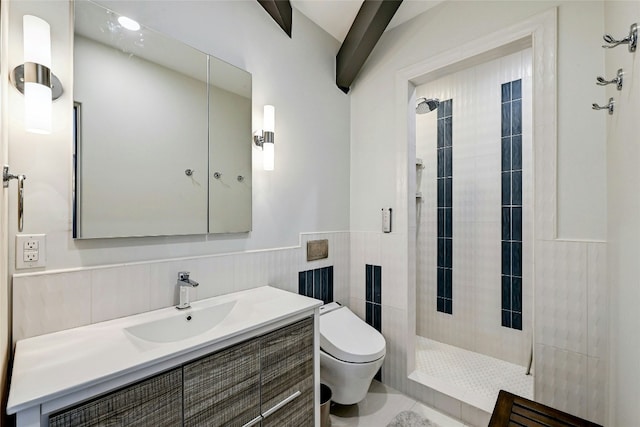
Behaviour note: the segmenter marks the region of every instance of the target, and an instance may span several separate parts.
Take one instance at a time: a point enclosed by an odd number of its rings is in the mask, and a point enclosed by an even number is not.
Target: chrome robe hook
[[[614,105],[615,103],[614,98],[610,98],[608,104],[603,106],[601,106],[595,103],[592,104],[592,109],[597,110],[608,110],[610,115],[612,115],[614,111]]]
[[[606,80],[602,77],[597,77],[597,84],[601,86],[604,86],[610,84],[614,84],[615,82],[617,90],[622,90],[623,84],[623,69],[618,69],[616,78],[615,78],[611,80]]]
[[[637,47],[638,39],[638,27],[637,23],[633,23],[630,28],[629,35],[622,40],[618,40],[614,39],[611,35],[607,34],[604,35],[603,38],[608,45],[603,45],[602,48],[612,48],[617,46],[621,44],[628,44],[628,48],[629,52],[635,52]]]

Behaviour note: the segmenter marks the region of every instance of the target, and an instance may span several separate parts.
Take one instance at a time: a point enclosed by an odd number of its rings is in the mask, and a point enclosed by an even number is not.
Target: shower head
[[[427,98],[422,97],[417,99],[416,114],[424,114],[432,111],[438,108],[439,104],[439,99],[435,98],[431,98],[427,99]]]

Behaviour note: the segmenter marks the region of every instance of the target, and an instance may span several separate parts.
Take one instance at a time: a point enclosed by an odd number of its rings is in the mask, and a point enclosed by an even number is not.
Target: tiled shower
[[[416,115],[416,157],[422,160],[417,178],[417,189],[421,196],[416,202],[416,295],[416,332],[418,339],[433,342],[430,350],[456,347],[520,366],[520,375],[524,375],[532,353],[533,269],[533,196],[531,116],[531,50],[527,49],[437,79],[415,88],[417,97],[438,98],[440,102],[437,111]],[[417,344],[416,366],[419,366],[428,346]],[[525,380],[532,398],[534,380],[530,377]],[[438,374],[451,368],[438,368]],[[509,388],[506,378],[502,388]]]

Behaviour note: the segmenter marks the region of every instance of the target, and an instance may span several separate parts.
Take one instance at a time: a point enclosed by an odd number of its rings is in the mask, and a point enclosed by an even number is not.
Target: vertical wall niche
[[[452,150],[452,99],[440,103],[437,112],[437,221],[437,302],[436,307],[438,312],[452,314],[452,251],[453,247],[452,230],[453,217],[452,208],[452,192],[453,167]]]
[[[502,326],[522,330],[522,197],[522,81],[518,79],[501,85],[501,141],[502,217],[501,221],[502,227],[502,271],[501,282],[502,297],[501,312]]]

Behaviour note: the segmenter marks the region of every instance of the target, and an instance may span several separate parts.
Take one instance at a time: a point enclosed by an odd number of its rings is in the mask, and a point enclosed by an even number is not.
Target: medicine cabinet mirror
[[[251,74],[144,26],[130,31],[118,20],[119,14],[89,1],[75,1],[74,74],[75,171],[74,178],[74,238],[97,238],[246,232],[251,230]]]

